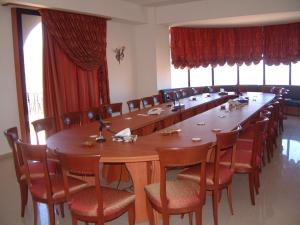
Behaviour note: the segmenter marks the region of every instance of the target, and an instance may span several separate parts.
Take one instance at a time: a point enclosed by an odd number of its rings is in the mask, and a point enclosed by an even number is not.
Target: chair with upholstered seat
[[[64,128],[69,128],[73,126],[81,126],[82,124],[82,113],[78,111],[79,112],[71,112],[65,113],[62,115],[63,125],[64,123]]]
[[[128,108],[130,112],[137,110],[140,110],[141,108],[141,101],[140,99],[137,99],[133,100],[127,101]]]
[[[239,173],[248,174],[249,178],[249,185],[251,201],[254,206],[255,204],[255,195],[254,190],[258,195],[259,191],[258,190],[260,185],[259,178],[259,171],[261,167],[261,156],[264,142],[263,134],[267,131],[267,127],[269,119],[265,117],[255,123],[254,132],[254,139],[251,141],[238,141],[236,146],[235,161],[235,173]],[[220,160],[221,164],[225,165],[229,165],[232,153],[229,151],[222,156]]]
[[[28,195],[28,188],[26,180],[25,171],[25,167],[22,155],[20,149],[16,146],[16,142],[18,139],[18,134],[17,127],[13,127],[4,131],[4,133],[9,144],[10,148],[12,152],[15,170],[16,175],[20,190],[21,198],[21,216],[24,217],[25,209],[27,203]],[[42,164],[41,164],[37,162],[32,162],[29,164],[29,168],[31,172],[32,178],[39,178],[43,176],[43,169]],[[56,163],[54,162],[48,162],[48,168],[50,172],[50,173],[54,174],[56,172],[57,168]]]
[[[162,104],[163,104],[163,100],[162,95],[158,94],[159,95],[155,95],[151,96],[153,97],[153,99],[155,105]]]
[[[206,165],[207,154],[212,145],[210,142],[199,146],[176,148],[158,148],[157,150],[159,155],[160,167],[160,183],[156,183],[148,185],[145,188],[147,199],[148,216],[150,225],[153,225],[154,220],[153,213],[153,209],[162,214],[163,224],[168,225],[169,223],[169,216],[173,214],[182,214],[189,213],[190,221],[192,220],[191,216],[194,211],[196,215],[196,224],[198,225],[202,224],[202,207],[204,203],[205,195],[205,187]],[[184,179],[166,180],[166,172],[169,168],[190,166],[192,165],[199,165],[200,170],[198,171],[198,175],[204,178],[200,183],[190,180]]]
[[[218,224],[218,204],[220,196],[220,192],[225,188],[227,189],[227,193],[228,201],[231,213],[233,214],[232,200],[231,193],[231,187],[232,179],[234,172],[234,165],[235,161],[234,158],[236,146],[237,141],[240,128],[230,132],[218,133],[216,135],[217,140],[216,144],[214,158],[214,162],[207,163],[206,182],[206,190],[212,192],[213,209],[214,223],[216,225]],[[188,168],[177,175],[178,178],[185,179],[193,180],[199,182],[203,179],[202,178],[199,173],[201,167],[197,166],[193,166],[195,167]],[[230,160],[229,166],[220,164],[220,155],[225,153],[231,149],[232,156]]]
[[[46,132],[46,137],[48,137],[56,133],[56,126],[54,117],[46,117],[48,118],[39,119],[32,122],[32,124],[34,128],[36,136],[37,144],[40,144],[40,142],[38,134],[39,132],[44,131]]]
[[[77,224],[77,220],[84,221],[90,223],[94,223],[98,225],[102,225],[106,222],[116,218],[128,211],[129,225],[134,225],[135,221],[135,195],[126,191],[100,186],[100,180],[99,165],[100,155],[74,155],[61,153],[57,152],[60,161],[62,166],[64,181],[65,192],[67,193],[67,201],[71,212],[73,225]],[[70,183],[67,178],[69,173],[73,173],[84,177],[87,176],[93,180],[93,185],[72,195],[69,191]]]
[[[17,144],[22,153],[24,161],[26,179],[32,198],[34,213],[34,225],[37,225],[37,203],[39,202],[47,204],[48,208],[49,216],[49,225],[55,225],[55,220],[54,205],[59,204],[62,212],[62,216],[64,216],[63,209],[63,203],[66,202],[66,196],[64,188],[63,179],[62,175],[58,174],[50,174],[47,162],[47,145],[33,145],[24,143],[19,140],[18,139]],[[69,191],[73,193],[87,187],[88,185],[87,183],[81,180],[69,176]],[[43,177],[38,178],[33,179],[33,175],[30,169],[30,165],[32,161],[39,162],[42,166]]]
[[[104,108],[109,117],[111,117],[116,114],[122,115],[122,103],[114,103],[106,105],[105,104]]]
[[[154,100],[152,96],[148,97],[144,97],[140,100],[142,100],[143,107],[145,108],[154,106]]]

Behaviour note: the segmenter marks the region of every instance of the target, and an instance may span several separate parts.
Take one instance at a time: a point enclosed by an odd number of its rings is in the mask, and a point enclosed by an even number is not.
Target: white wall
[[[134,31],[133,25],[126,24],[109,21],[107,28],[107,54],[108,68],[110,91],[110,97],[112,103],[117,102],[123,102],[123,112],[128,112],[127,101],[136,97],[134,79],[134,68],[133,70],[135,60],[134,56],[133,29]],[[125,46],[125,56],[123,60],[120,64],[116,59],[113,50],[121,46]]]
[[[18,113],[17,98],[15,80],[15,75],[13,53],[12,30],[11,25],[11,21],[10,8],[0,6],[0,34],[1,32],[0,41],[0,98],[0,103],[1,107],[0,112],[0,155],[4,153],[10,152],[10,150],[6,140],[3,134],[4,130],[10,127],[19,125]]]

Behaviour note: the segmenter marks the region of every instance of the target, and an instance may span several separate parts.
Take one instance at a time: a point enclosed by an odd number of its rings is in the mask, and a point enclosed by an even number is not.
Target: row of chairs
[[[234,173],[248,173],[251,202],[255,205],[255,193],[259,194],[259,174],[265,162],[265,154],[270,159],[276,146],[276,139],[283,130],[283,100],[280,95],[276,100],[262,110],[260,118],[247,128],[238,127],[235,131],[216,134],[217,141],[215,146],[209,143],[198,146],[185,148],[158,148],[161,170],[161,179],[159,184],[152,184],[145,187],[150,224],[154,223],[153,208],[163,214],[164,224],[168,224],[170,214],[181,214],[188,213],[192,223],[192,212],[196,212],[196,223],[201,224],[202,207],[205,202],[205,195],[206,191],[212,192],[213,210],[215,225],[218,225],[218,203],[223,189],[227,190],[228,200],[231,213],[233,214],[231,184]],[[17,127],[4,131],[13,153],[17,178],[20,185],[21,197],[21,215],[24,216],[24,212],[27,201],[27,193],[29,188],[33,197],[34,212],[36,216],[36,202],[40,201],[48,203],[50,221],[54,220],[53,204],[60,204],[63,216],[62,204],[68,200],[74,224],[79,220],[102,223],[107,220],[111,220],[125,211],[129,210],[129,223],[134,225],[134,211],[133,207],[134,195],[127,193],[120,194],[126,197],[128,205],[121,207],[122,210],[105,217],[105,212],[108,203],[102,203],[101,198],[104,202],[113,200],[112,204],[121,204],[114,191],[108,189],[108,194],[100,196],[107,189],[100,187],[99,162],[99,156],[67,155],[57,153],[63,173],[63,177],[56,163],[47,159],[46,146],[34,146],[18,141]],[[97,182],[91,186],[77,179],[68,182],[67,171],[77,175],[84,172],[95,177]],[[166,168],[195,165],[185,169],[177,175],[178,180],[172,181],[166,181]],[[215,154],[213,162],[206,162],[208,152],[213,147]],[[70,183],[74,184],[70,190]],[[82,212],[83,208],[87,211]]]

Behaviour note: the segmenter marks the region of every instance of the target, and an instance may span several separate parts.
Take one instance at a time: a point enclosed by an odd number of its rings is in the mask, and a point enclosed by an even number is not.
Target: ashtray
[[[162,135],[169,135],[181,132],[181,129],[169,128],[167,129],[166,129],[160,132]]]
[[[222,129],[218,128],[212,129],[213,132],[218,132],[222,131]]]
[[[203,138],[195,137],[191,139],[193,140],[191,141],[196,142],[200,142],[202,139]]]
[[[81,144],[82,146],[87,147],[92,147],[94,144],[94,142],[90,141],[83,141]]]

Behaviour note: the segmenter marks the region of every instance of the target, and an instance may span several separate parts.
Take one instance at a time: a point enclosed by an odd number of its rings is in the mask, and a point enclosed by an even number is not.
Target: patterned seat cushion
[[[176,180],[174,181],[166,181],[166,187],[167,197],[169,201],[169,203],[168,208],[173,209],[178,209],[188,207],[192,207],[196,206],[200,204],[199,193],[200,188],[198,183],[190,180]],[[157,207],[160,208],[162,207],[162,204],[160,196],[160,186],[159,182],[154,184],[146,185],[145,190],[146,194],[151,202]]]
[[[63,177],[60,175],[51,175],[53,176],[50,176],[53,196],[52,194],[53,199],[56,199],[65,198],[65,193],[64,188]],[[44,178],[37,178],[32,181],[32,185],[30,188],[32,195],[42,199],[46,199],[47,197],[47,191],[46,187],[45,180]],[[87,183],[81,180],[71,177],[69,177],[69,187],[70,193],[74,193],[84,188],[88,187]]]
[[[128,192],[110,188],[102,187],[101,188],[103,195],[103,199],[104,217],[109,217],[114,214],[123,210],[129,205],[135,201],[135,195]],[[97,217],[97,212],[98,204],[96,192],[94,187],[90,187],[83,190],[72,195],[70,206],[70,210],[74,213],[78,215],[84,216]]]
[[[181,179],[190,179],[195,181],[200,182],[200,166],[194,166],[192,167],[187,169],[178,174],[177,177]],[[219,168],[219,184],[223,184],[227,183],[231,180],[233,175],[233,171],[231,170],[230,170],[229,166],[221,165],[220,163]],[[214,185],[214,163],[207,163],[206,172],[206,185],[210,185],[210,186]]]
[[[29,163],[29,167],[31,178],[35,179],[36,178],[40,178],[44,176],[43,165],[41,162],[31,162],[33,163]],[[48,161],[48,169],[50,174],[52,175],[56,173],[57,171],[57,162],[52,161]],[[21,180],[25,180],[26,178],[26,169],[25,165],[22,165],[20,168],[21,176]]]

